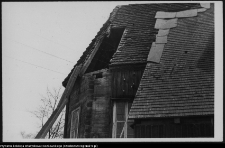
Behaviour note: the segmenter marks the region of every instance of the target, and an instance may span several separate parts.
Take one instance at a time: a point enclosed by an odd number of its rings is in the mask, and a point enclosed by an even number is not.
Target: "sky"
[[[150,3],[143,1],[144,2],[127,1],[125,2],[2,2],[2,58],[3,106],[3,141],[20,141],[22,138],[20,134],[21,130],[27,133],[35,133],[40,130],[38,129],[39,121],[28,111],[35,111],[40,104],[41,95],[46,95],[46,89],[61,88],[61,93],[63,93],[64,89],[62,82],[67,76],[82,54],[94,38],[97,33],[108,18],[113,9],[118,5],[123,5],[137,3]]]

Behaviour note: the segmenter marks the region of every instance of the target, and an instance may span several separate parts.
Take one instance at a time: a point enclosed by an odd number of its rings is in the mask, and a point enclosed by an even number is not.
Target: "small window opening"
[[[187,52],[189,51],[185,51],[185,54],[189,53]]]
[[[109,37],[105,36],[102,41],[100,46],[99,47],[99,48],[90,64],[85,73],[87,73],[103,69],[109,68],[110,61],[112,57],[116,51],[117,49],[123,34],[123,33],[125,29],[124,27],[122,28],[111,28]]]
[[[98,73],[94,75],[97,75],[95,77],[96,79],[101,78],[103,77],[102,73]]]

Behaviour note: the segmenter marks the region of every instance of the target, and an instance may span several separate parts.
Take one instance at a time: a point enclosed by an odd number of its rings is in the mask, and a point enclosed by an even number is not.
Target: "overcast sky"
[[[28,133],[34,133],[38,131],[38,120],[27,111],[35,110],[38,106],[41,98],[40,94],[45,95],[47,86],[49,89],[62,87],[62,93],[64,89],[62,83],[75,64],[102,26],[105,23],[113,9],[118,5],[137,3],[149,3],[147,2],[4,2],[2,5],[2,57],[3,95],[3,141],[18,141],[22,138],[19,132],[24,131]]]

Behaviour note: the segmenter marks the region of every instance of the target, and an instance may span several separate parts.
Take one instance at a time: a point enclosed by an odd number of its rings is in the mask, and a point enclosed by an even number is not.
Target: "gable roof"
[[[129,114],[129,118],[143,118],[168,117],[202,115],[214,115],[214,5],[211,3],[211,7],[204,12],[200,12],[197,16],[184,18],[177,20],[177,27],[171,29],[167,38],[167,42],[163,50],[161,58],[159,63],[148,62],[145,69],[137,92],[130,111]]]
[[[111,65],[129,64],[142,63],[146,63],[151,44],[155,41],[155,35],[157,34],[158,30],[154,28],[155,22],[156,21],[155,16],[156,12],[159,11],[175,12],[178,11],[187,10],[191,8],[199,8],[201,7],[199,3],[162,3],[158,4],[134,4],[128,5],[118,6],[114,9],[109,18],[103,26],[89,45],[83,54],[77,62],[75,66],[81,64],[85,63],[90,55],[91,55],[94,48],[99,39],[106,34],[107,30],[110,25],[113,27],[125,27],[126,29],[124,34],[121,40],[117,50],[114,54],[111,60]],[[73,68],[63,82],[63,86],[65,87],[73,70]]]

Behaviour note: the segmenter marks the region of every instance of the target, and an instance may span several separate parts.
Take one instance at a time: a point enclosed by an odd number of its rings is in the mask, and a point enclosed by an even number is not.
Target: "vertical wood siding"
[[[159,122],[143,123],[136,125],[135,126],[135,138],[185,138],[204,137],[214,137],[214,127],[210,120],[210,118],[202,118],[199,120],[193,120],[190,118],[188,119],[182,120],[182,123],[177,124],[163,120],[162,120]]]
[[[134,98],[140,82],[144,69],[145,64],[144,64],[139,67],[131,66],[133,65],[128,65],[124,67],[117,69],[111,69],[112,79],[111,81],[112,85],[111,84],[112,92],[112,98]]]

